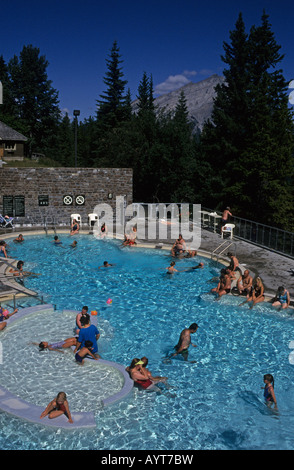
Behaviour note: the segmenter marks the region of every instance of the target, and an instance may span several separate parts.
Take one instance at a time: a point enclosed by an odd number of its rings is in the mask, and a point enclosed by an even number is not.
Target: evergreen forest
[[[96,115],[77,123],[77,167],[125,167],[133,169],[134,201],[143,202],[186,202],[198,204],[216,210],[221,210],[226,206],[231,206],[234,215],[294,232],[293,200],[294,196],[294,128],[293,113],[288,100],[288,84],[283,75],[281,46],[277,43],[267,14],[263,12],[259,26],[253,25],[247,32],[241,12],[229,36],[230,42],[224,42],[222,55],[224,83],[217,85],[212,116],[205,124],[201,133],[195,133],[189,120],[187,101],[182,91],[174,112],[159,111],[155,105],[152,74],[144,73],[136,91],[137,109],[135,113],[132,108],[131,91],[123,71],[123,60],[117,41],[114,41],[106,59],[104,81],[105,91],[96,99]],[[67,114],[63,116],[59,107],[58,91],[54,88],[47,74],[48,62],[37,47],[28,45],[7,62],[0,55],[0,77],[3,87],[4,100],[0,108],[0,120],[28,137],[27,154],[29,159],[33,153],[40,153],[66,167],[75,167],[75,122]]]

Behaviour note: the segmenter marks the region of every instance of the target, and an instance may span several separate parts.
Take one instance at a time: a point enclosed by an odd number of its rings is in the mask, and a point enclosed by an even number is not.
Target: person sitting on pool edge
[[[147,357],[144,356],[139,360],[143,362],[141,370],[153,383],[157,383],[161,382],[166,384],[168,379],[167,377],[157,376],[152,376],[151,372],[147,368],[148,362],[149,362]]]
[[[7,324],[7,323],[5,320],[9,319],[10,317],[16,313],[17,313],[18,309],[17,308],[11,313],[9,313],[7,309],[2,309],[4,308],[0,307],[0,331],[4,330],[6,328]]]
[[[144,365],[143,361],[137,358],[134,358],[131,363],[131,364],[128,369],[130,376],[136,385],[145,390],[149,390],[160,391],[160,390],[152,381],[146,374],[142,368],[143,364]]]
[[[88,313],[88,306],[83,306],[81,312],[78,313],[76,317],[76,325],[74,330],[74,334],[78,335],[80,330],[82,327],[81,319],[87,315]]]
[[[71,234],[71,236],[79,233],[79,228],[80,228],[78,223],[76,219],[73,219],[71,226],[70,236]]]
[[[137,232],[137,228],[138,227],[134,226],[133,227],[129,234],[125,234],[125,238],[123,244],[121,245],[125,246],[127,245],[130,246],[135,245],[136,243]]]
[[[59,392],[56,398],[51,401],[47,406],[40,416],[41,419],[48,415],[49,419],[53,419],[58,417],[64,414],[68,419],[69,423],[73,423],[73,422],[69,408],[69,407],[66,394],[63,392]]]
[[[285,309],[289,307],[290,303],[290,295],[288,290],[287,290],[282,286],[280,286],[274,299],[272,305],[275,307],[279,307],[283,309]]]
[[[87,340],[86,342],[85,340],[85,346],[80,349],[75,355],[75,359],[78,364],[83,365],[86,357],[88,355],[94,359],[94,360],[98,360],[98,357],[96,356],[92,353],[93,345],[92,341]]]

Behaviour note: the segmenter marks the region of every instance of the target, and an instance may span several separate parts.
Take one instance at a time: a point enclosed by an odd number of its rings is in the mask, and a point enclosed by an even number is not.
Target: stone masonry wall
[[[71,214],[81,214],[82,225],[88,224],[88,214],[93,212],[96,205],[102,203],[110,204],[114,209],[116,196],[126,196],[126,204],[133,203],[133,170],[126,168],[113,169],[105,168],[9,168],[1,167],[0,172],[0,211],[3,215],[3,198],[6,202],[9,196],[25,196],[25,217],[18,217],[17,222],[24,223],[43,224],[45,216],[48,223],[53,223],[54,219],[57,224],[65,223],[69,226]],[[49,206],[39,205],[39,196],[49,196]],[[76,204],[77,195],[80,203],[84,201],[83,205]],[[72,205],[64,204],[72,199]],[[109,199],[108,194],[112,194],[113,198]]]

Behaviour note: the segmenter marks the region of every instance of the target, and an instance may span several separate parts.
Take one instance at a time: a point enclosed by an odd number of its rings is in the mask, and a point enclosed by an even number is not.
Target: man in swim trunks
[[[185,329],[181,332],[180,337],[178,343],[175,347],[176,352],[171,355],[174,356],[181,354],[185,361],[189,360],[188,359],[188,349],[191,344],[194,348],[195,347],[197,346],[191,342],[191,334],[197,333],[196,332],[199,326],[195,323],[194,323],[189,326],[190,327]]]
[[[253,280],[252,276],[250,276],[249,270],[245,270],[243,275],[238,279],[237,284],[238,291],[240,295],[246,295],[250,294],[252,287]]]

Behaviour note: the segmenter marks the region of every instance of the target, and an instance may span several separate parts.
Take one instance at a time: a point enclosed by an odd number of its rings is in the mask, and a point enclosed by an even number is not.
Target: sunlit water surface
[[[27,236],[23,245],[10,244],[10,257],[25,260],[24,269],[42,274],[35,278],[26,278],[25,285],[43,295],[46,302],[56,304],[57,311],[50,315],[36,314],[12,325],[0,333],[3,347],[3,362],[0,366],[0,379],[2,384],[28,401],[44,407],[61,389],[67,392],[70,410],[95,411],[97,426],[95,430],[67,432],[27,423],[2,413],[0,415],[0,443],[2,449],[106,449],[176,450],[205,449],[293,449],[294,423],[293,366],[289,362],[289,342],[294,339],[294,322],[290,313],[280,313],[264,303],[249,311],[248,304],[239,308],[240,298],[228,296],[218,302],[208,293],[215,284],[212,280],[220,271],[209,260],[200,258],[177,261],[176,266],[180,271],[203,260],[205,269],[166,275],[166,268],[171,260],[166,251],[129,248],[121,248],[118,241],[99,241],[88,235],[79,235],[77,248],[70,248],[72,238],[61,234],[62,246],[54,246],[51,236]],[[89,361],[82,368],[75,363],[72,353],[40,352],[31,342],[56,341],[72,336],[75,319],[74,314],[62,310],[80,310],[83,305],[88,305],[90,310],[98,310],[97,323],[100,331],[99,352],[104,359],[129,365],[133,357],[148,356],[151,373],[168,377],[169,389],[161,385],[161,393],[150,393],[134,389],[127,399],[115,405],[101,409],[101,400],[105,395],[104,382],[114,391],[121,386],[121,378]],[[198,347],[190,349],[188,363],[178,359],[164,360],[178,340],[181,330],[196,321],[200,327],[192,340]],[[278,401],[278,412],[267,408],[263,400],[263,376],[266,372],[275,376],[275,390]],[[97,269],[105,260],[116,265],[110,268]],[[106,304],[111,297],[112,305]]]

